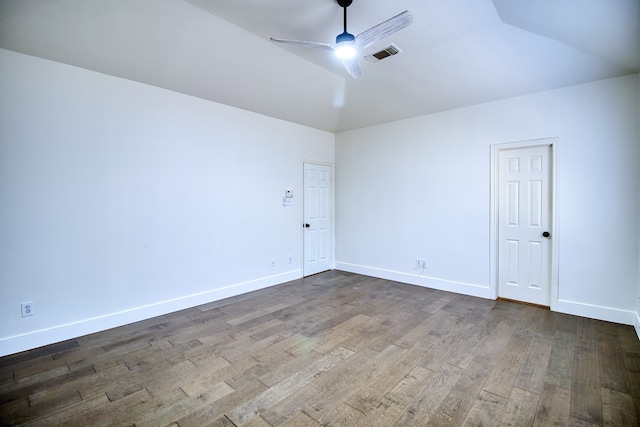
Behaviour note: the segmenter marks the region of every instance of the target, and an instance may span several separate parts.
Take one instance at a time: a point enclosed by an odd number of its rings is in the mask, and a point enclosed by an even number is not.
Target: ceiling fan
[[[413,17],[409,11],[405,11],[355,36],[347,32],[347,9],[351,4],[353,0],[336,0],[339,6],[344,9],[344,31],[336,37],[336,41],[335,45],[314,42],[271,38],[271,40],[275,42],[322,49],[334,52],[336,56],[340,59],[347,72],[355,79],[362,76],[362,70],[356,56],[358,48],[364,49],[394,33],[410,25],[413,21]]]

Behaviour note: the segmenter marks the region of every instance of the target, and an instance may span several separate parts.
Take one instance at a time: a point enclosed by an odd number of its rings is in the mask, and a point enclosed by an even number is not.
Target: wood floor
[[[0,424],[6,425],[239,426],[505,426],[637,426],[640,419],[640,343],[632,327],[550,312],[546,309],[504,301],[492,301],[333,271],[270,288],[0,359]]]

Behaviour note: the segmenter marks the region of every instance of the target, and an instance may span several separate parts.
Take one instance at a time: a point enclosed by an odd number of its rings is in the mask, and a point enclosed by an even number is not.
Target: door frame
[[[499,238],[498,234],[499,192],[499,158],[500,152],[510,150],[546,146],[550,147],[551,155],[550,163],[551,169],[550,177],[551,199],[551,209],[550,228],[552,232],[550,262],[550,309],[556,312],[559,298],[559,272],[558,267],[559,263],[558,252],[560,234],[557,225],[557,164],[559,137],[496,144],[490,145],[490,169],[491,173],[490,180],[490,292],[497,300],[499,291],[498,274],[498,265],[499,261],[498,252]]]
[[[331,270],[335,270],[335,264],[336,260],[335,253],[335,230],[336,226],[335,221],[335,168],[333,163],[319,161],[313,160],[303,159],[300,164],[300,179],[301,199],[299,215],[300,221],[300,247],[299,251],[300,255],[299,259],[300,277],[309,277],[304,275],[305,245],[304,227],[303,226],[305,219],[304,213],[305,187],[305,181],[304,164],[311,164],[329,167],[331,172],[330,174],[331,180],[330,187],[331,191],[330,202],[330,222],[331,226],[330,241],[331,258],[330,262]]]

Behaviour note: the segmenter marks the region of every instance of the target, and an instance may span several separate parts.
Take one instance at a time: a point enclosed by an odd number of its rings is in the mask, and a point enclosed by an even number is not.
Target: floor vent
[[[365,59],[373,63],[375,63],[388,57],[396,55],[403,51],[393,44],[378,52],[365,56]]]

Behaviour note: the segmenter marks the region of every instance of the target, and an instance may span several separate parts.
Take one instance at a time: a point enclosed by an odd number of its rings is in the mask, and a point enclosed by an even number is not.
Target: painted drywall
[[[345,78],[288,52],[265,37],[259,37],[232,24],[203,9],[217,9],[218,5],[207,0],[201,9],[195,1],[169,0],[160,3],[156,0],[96,0],[40,2],[10,1],[0,1],[0,47],[10,50],[144,83],[320,129],[333,130],[337,124],[341,108],[330,108],[345,90]]]
[[[301,277],[302,161],[334,163],[334,138],[333,134],[162,89],[0,49],[0,173],[0,356]],[[21,318],[20,303],[33,301],[35,316]],[[282,207],[282,198],[286,189],[294,190],[294,206]]]
[[[638,289],[636,301],[636,307],[634,323],[635,329],[638,336],[640,339],[640,250],[639,248],[638,261]],[[638,143],[640,146],[640,108],[639,108],[637,125],[638,127]],[[640,193],[638,197],[637,211],[638,215],[638,222],[640,225]],[[638,102],[640,106],[640,85],[639,83],[638,92]],[[640,228],[639,226],[638,245],[640,248]],[[640,157],[637,162],[637,164],[640,164]]]
[[[558,138],[556,181],[557,198],[555,239],[559,239],[559,265],[557,311],[632,324],[638,290],[638,212],[639,192],[638,75],[631,75],[407,120],[336,134],[336,229],[337,237],[336,268],[488,298],[496,298],[495,284],[490,282],[490,146],[496,144],[552,137]],[[416,258],[427,259],[424,271],[415,267]]]

